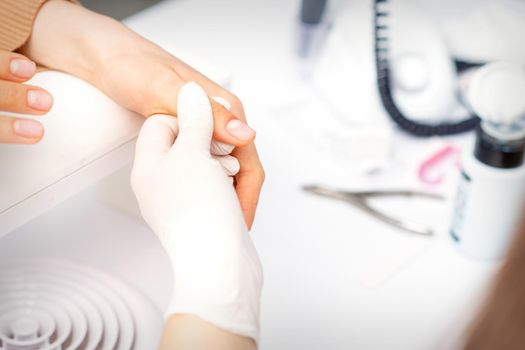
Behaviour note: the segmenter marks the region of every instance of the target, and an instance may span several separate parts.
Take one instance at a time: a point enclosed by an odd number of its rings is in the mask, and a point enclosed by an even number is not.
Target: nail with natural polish
[[[228,123],[226,127],[227,130],[230,135],[240,140],[248,140],[254,137],[255,135],[255,131],[248,126],[248,125],[241,121],[237,119],[233,119],[228,122]]]
[[[35,138],[40,137],[43,133],[43,129],[42,125],[38,122],[33,120],[27,119],[18,119],[13,122],[13,129],[16,134],[23,137],[28,138]]]
[[[29,106],[34,109],[45,111],[49,110],[53,104],[53,97],[48,93],[44,91],[38,90],[30,90],[27,94],[27,101]]]
[[[36,70],[36,66],[35,63],[26,59],[13,59],[10,63],[10,71],[12,74],[21,78],[30,78],[34,75]]]

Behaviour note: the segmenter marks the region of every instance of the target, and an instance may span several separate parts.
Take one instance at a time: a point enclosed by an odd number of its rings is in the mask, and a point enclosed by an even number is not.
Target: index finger
[[[229,129],[231,121],[244,121],[243,115],[230,112],[230,111],[218,102],[210,98],[213,116],[214,126],[213,138],[218,141],[235,146],[242,146],[253,142],[256,133],[252,130],[248,137],[236,137]],[[170,88],[159,89],[157,100],[159,104],[148,113],[152,114],[165,113],[167,114],[176,115],[178,111],[177,100],[174,96],[174,92],[176,93],[181,89],[180,81],[174,78],[166,83]],[[204,88],[208,96],[213,97],[217,96],[225,99],[232,105],[232,101],[218,93],[214,90],[210,90],[210,87],[205,84],[201,84],[200,80],[195,78],[195,82]]]
[[[252,227],[259,199],[265,176],[264,171],[261,164],[254,144],[249,144],[249,145],[237,148],[233,151],[232,155],[236,157],[241,165],[238,173],[235,177],[236,183],[235,187],[242,210],[245,221],[249,229]]]
[[[216,101],[211,99],[212,108],[214,119],[214,139],[224,143],[236,146],[242,146],[247,145],[253,142],[255,138],[255,134],[246,124],[246,119],[240,101],[233,95],[216,83],[201,73],[197,71],[176,57],[172,58],[178,63],[176,68],[177,72],[181,78],[187,81],[194,81],[204,88],[209,97],[219,97],[227,101],[232,107],[232,112]],[[233,120],[240,120],[244,125],[235,124],[236,127],[230,128],[228,124]]]
[[[228,130],[230,124],[229,123],[233,120],[239,120],[243,123],[246,123],[241,116],[235,115],[218,102],[211,100],[212,109],[214,118],[214,131],[213,136],[215,140],[228,144],[236,146],[243,146],[252,143],[255,138],[255,133],[246,138],[242,138],[234,136],[230,130]]]

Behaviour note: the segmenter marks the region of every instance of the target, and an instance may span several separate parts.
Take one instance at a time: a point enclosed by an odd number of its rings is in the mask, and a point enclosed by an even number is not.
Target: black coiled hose
[[[396,105],[392,96],[391,89],[391,79],[388,55],[388,37],[386,33],[387,25],[381,19],[388,16],[388,12],[380,7],[390,0],[374,0],[374,41],[375,59],[378,89],[383,106],[390,116],[399,127],[412,135],[420,137],[441,136],[458,134],[473,130],[479,123],[479,117],[473,115],[462,121],[452,123],[428,124],[410,120],[402,113]]]

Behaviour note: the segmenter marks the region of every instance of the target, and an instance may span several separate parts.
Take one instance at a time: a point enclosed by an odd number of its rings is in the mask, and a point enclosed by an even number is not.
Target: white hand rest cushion
[[[41,121],[45,129],[45,135],[41,142],[35,145],[0,145],[0,160],[3,170],[0,174],[0,235],[22,224],[57,203],[57,197],[65,198],[78,191],[84,186],[108,174],[98,171],[80,184],[70,184],[67,190],[62,190],[60,194],[47,192],[45,197],[38,204],[34,203],[17,213],[12,212],[29,199],[34,200],[37,195],[93,163],[127,143],[133,144],[144,118],[121,107],[91,85],[71,75],[52,71],[44,71],[36,75],[29,83],[47,89],[54,97],[54,106],[48,114],[41,116],[27,116]],[[110,172],[117,169],[131,159],[133,155],[131,149],[119,165],[115,163],[116,169],[103,168]]]

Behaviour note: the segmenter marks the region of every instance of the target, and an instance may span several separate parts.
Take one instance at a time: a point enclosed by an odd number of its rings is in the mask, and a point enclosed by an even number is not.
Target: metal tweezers
[[[407,220],[398,219],[388,215],[368,205],[368,198],[387,197],[419,197],[437,200],[444,200],[443,196],[431,193],[407,190],[379,191],[368,191],[358,192],[340,190],[318,185],[303,186],[303,190],[307,192],[322,196],[340,200],[348,203],[362,210],[377,219],[383,222],[402,230],[412,233],[428,236],[433,235],[433,229],[423,224]]]

